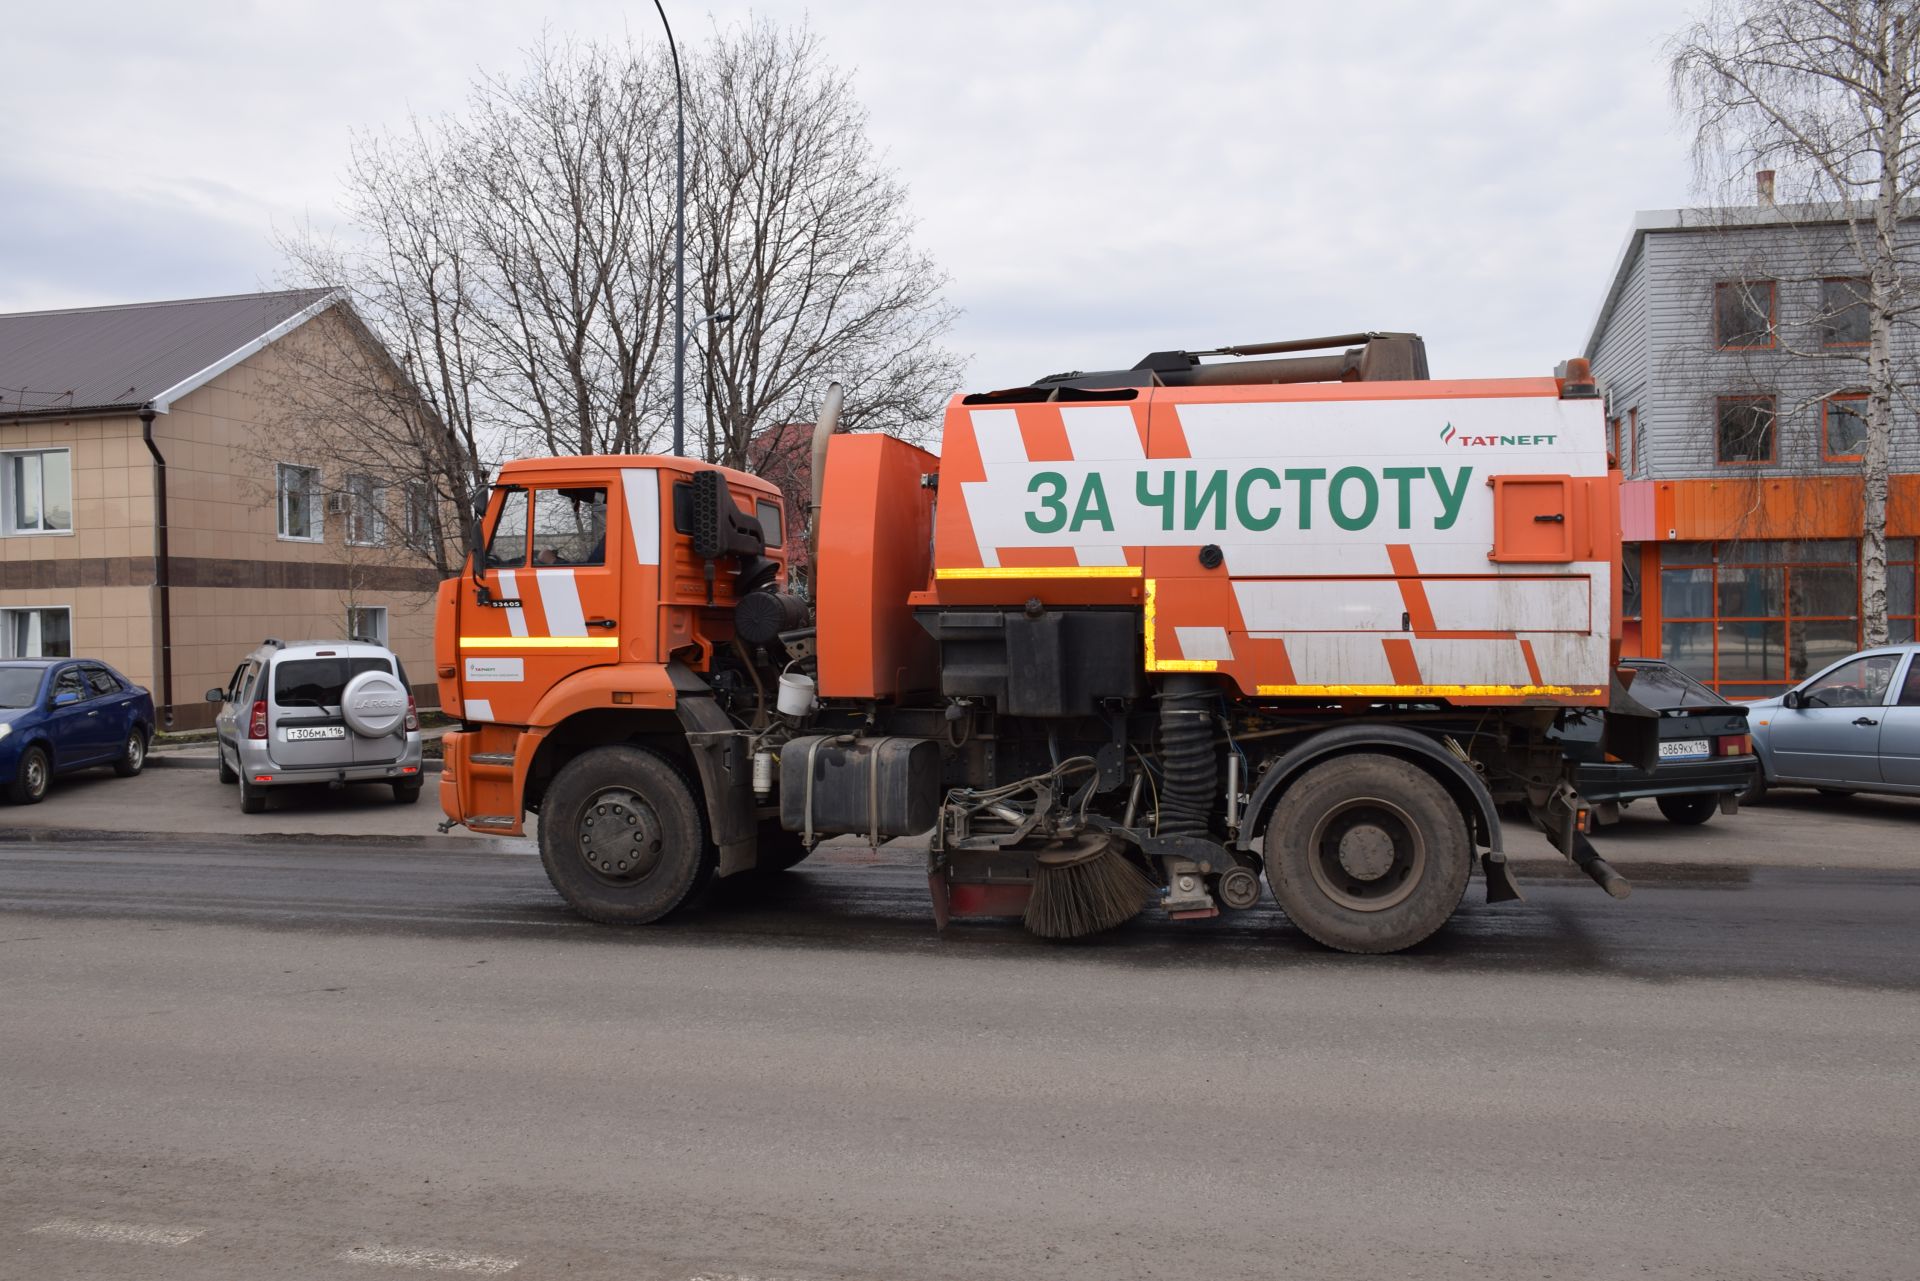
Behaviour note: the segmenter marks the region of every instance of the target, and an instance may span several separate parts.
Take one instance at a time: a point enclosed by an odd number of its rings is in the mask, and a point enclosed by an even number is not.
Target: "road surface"
[[[1583,880],[1528,879],[1528,904],[1469,905],[1448,931],[1398,958],[1351,958],[1321,952],[1267,908],[1194,928],[1147,920],[1079,946],[1046,945],[998,924],[933,935],[913,858],[844,848],[769,885],[730,888],[697,914],[647,931],[608,931],[571,918],[528,856],[425,841],[117,836],[13,831],[0,858],[0,1277],[108,1279],[431,1276],[917,1281],[1064,1278],[1913,1277],[1920,1252],[1920,872],[1658,864],[1653,841],[1632,899],[1618,904]]]

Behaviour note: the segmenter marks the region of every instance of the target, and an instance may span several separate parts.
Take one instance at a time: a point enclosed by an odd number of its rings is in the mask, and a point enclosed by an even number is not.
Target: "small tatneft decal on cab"
[[[520,658],[470,658],[465,659],[465,679],[470,682],[520,682],[524,680],[524,660]]]

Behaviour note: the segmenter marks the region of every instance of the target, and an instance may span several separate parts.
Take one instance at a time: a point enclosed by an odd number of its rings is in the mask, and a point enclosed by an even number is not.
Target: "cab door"
[[[547,479],[497,490],[492,531],[479,568],[479,592],[460,604],[459,668],[466,719],[528,725],[542,696],[568,676],[585,668],[619,661],[619,595],[621,558],[617,553],[623,528],[610,511],[604,473],[592,480]]]

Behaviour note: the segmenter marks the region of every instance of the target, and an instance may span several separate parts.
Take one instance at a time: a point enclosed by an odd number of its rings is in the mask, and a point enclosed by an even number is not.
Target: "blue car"
[[[154,710],[150,694],[101,661],[78,659],[24,659],[0,661],[0,785],[14,804],[31,804],[43,799],[54,775],[92,766],[109,765],[123,778],[141,772],[154,726]]]

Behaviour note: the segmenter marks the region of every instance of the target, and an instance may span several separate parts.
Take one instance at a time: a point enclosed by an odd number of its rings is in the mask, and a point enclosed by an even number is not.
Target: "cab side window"
[[[607,490],[602,487],[577,487],[534,490],[532,494],[532,565],[537,566],[597,566],[605,563]]]
[[[505,494],[498,519],[495,523],[488,545],[486,564],[488,568],[516,568],[526,564],[529,497],[525,490],[510,490]]]

